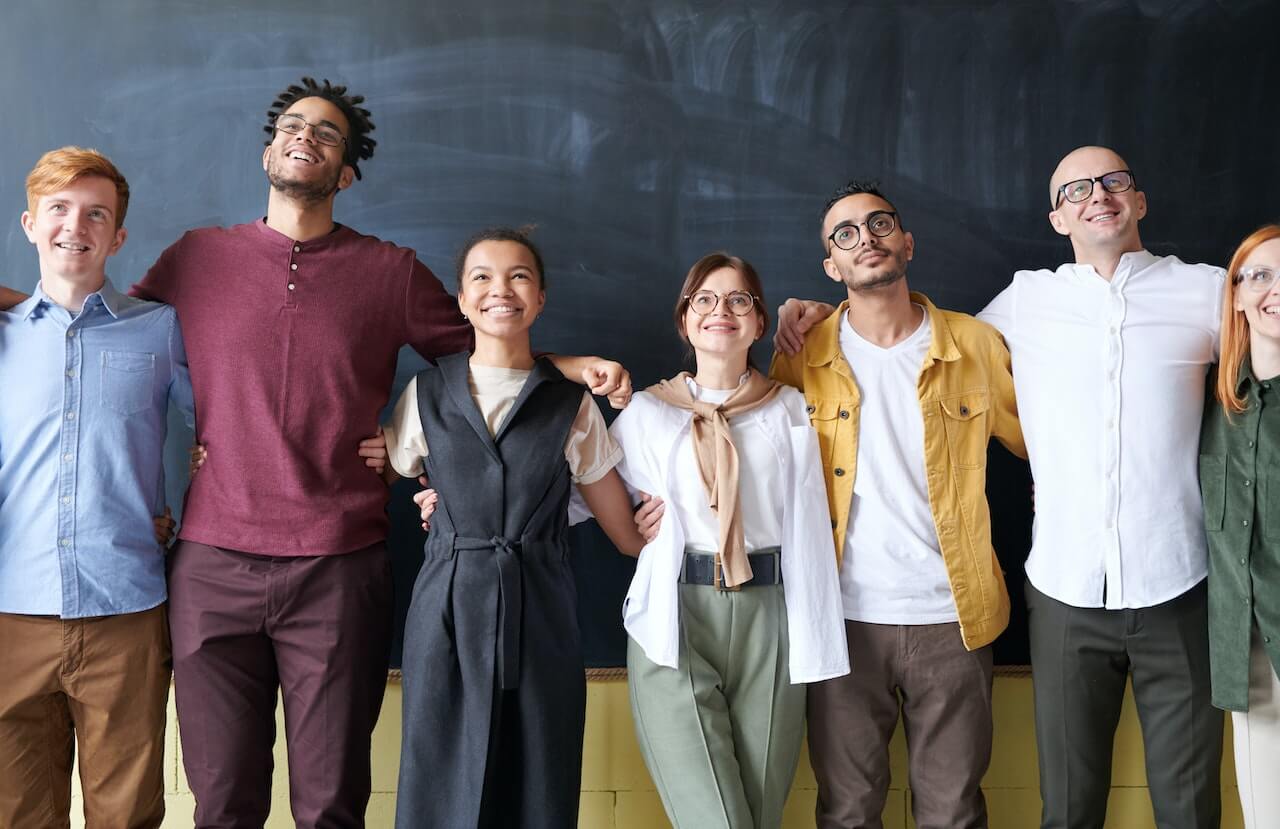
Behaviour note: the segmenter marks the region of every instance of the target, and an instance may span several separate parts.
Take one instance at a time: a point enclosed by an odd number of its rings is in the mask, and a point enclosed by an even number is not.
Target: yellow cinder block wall
[[[661,829],[669,825],[639,753],[634,735],[625,680],[589,681],[579,829]],[[992,765],[984,781],[992,829],[1025,829],[1037,826],[1040,806],[1030,677],[996,676],[994,689],[995,741]],[[1127,693],[1117,738],[1107,829],[1154,829],[1154,823],[1146,783],[1141,736],[1131,693]],[[393,825],[401,727],[401,689],[398,682],[390,682],[374,739],[373,758],[373,792],[367,815],[369,829],[383,829]],[[176,723],[171,696],[165,757],[166,829],[186,829],[193,825],[194,800],[182,770]],[[905,744],[900,727],[891,746],[892,782],[884,817],[885,829],[915,829],[910,817]],[[803,758],[786,809],[784,829],[812,828],[816,786],[807,759]],[[283,720],[278,711],[278,739],[269,829],[293,827],[288,804]],[[1243,829],[1236,792],[1228,721],[1222,779],[1224,812],[1223,829]],[[84,827],[77,784],[72,826]]]

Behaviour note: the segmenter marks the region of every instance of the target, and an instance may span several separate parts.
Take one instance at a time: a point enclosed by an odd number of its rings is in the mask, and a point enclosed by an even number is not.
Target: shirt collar
[[[1243,399],[1247,397],[1251,386],[1257,386],[1257,380],[1252,371],[1250,355],[1246,353],[1242,360],[1237,374],[1236,393],[1239,397]]]
[[[839,336],[840,325],[848,311],[848,300],[842,302],[831,316],[813,328],[807,339],[808,364],[815,367],[831,364],[840,351]],[[930,321],[931,331],[931,341],[927,356],[927,362],[939,361],[950,362],[958,360],[961,356],[944,315],[924,294],[914,291],[909,293],[911,301],[924,307]]]
[[[102,287],[85,298],[86,306],[92,297],[98,296],[103,306],[113,317],[118,318],[125,298],[115,289],[110,280],[106,279]],[[26,321],[41,305],[56,305],[43,290],[41,283],[37,283],[32,295],[13,309],[17,313]]]

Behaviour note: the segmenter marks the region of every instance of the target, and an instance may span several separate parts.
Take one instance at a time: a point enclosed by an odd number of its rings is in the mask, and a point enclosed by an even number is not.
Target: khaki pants
[[[967,652],[957,623],[916,625],[873,624],[846,620],[851,671],[848,675],[808,686],[809,754],[818,785],[817,826],[821,829],[879,829],[890,781],[889,742],[901,713],[906,737],[913,816],[918,829],[979,829],[987,826],[987,813],[980,783],[990,761],[992,741],[991,697],[993,662],[990,646]]]
[[[170,649],[164,606],[138,613],[74,620],[0,613],[0,776],[0,825],[9,829],[46,829],[69,826],[72,765],[78,743],[86,829],[130,829],[159,826],[164,814],[162,763],[167,698],[170,675]]]

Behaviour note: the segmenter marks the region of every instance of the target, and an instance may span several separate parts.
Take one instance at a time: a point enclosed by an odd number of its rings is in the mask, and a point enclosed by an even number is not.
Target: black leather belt
[[[769,586],[781,584],[783,580],[782,569],[780,563],[780,548],[773,548],[749,553],[748,558],[753,575],[750,580],[736,587],[730,588],[722,588],[722,561],[719,553],[707,553],[685,552],[679,580],[683,584],[709,585],[728,590],[736,590],[742,587]]]

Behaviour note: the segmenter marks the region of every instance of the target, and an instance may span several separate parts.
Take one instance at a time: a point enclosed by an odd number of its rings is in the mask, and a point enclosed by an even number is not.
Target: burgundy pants
[[[176,705],[186,773],[196,799],[195,825],[200,829],[261,827],[269,814],[277,690],[282,694],[286,731],[292,816],[299,829],[362,827],[371,787],[370,757],[371,737],[385,691],[391,633],[392,587],[388,555],[382,543],[349,554],[315,557],[276,557],[251,555],[184,541],[170,555],[169,590]]]

